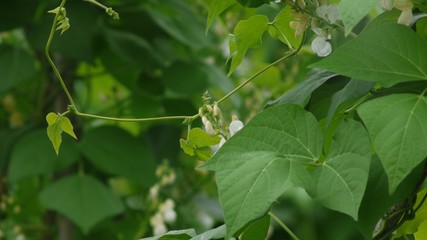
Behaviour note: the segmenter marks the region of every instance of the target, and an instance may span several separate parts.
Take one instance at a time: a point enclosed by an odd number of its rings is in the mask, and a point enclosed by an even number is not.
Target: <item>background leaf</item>
[[[226,230],[225,225],[222,225],[218,227],[210,230],[204,233],[200,234],[195,237],[191,238],[191,240],[200,240],[219,239],[223,239],[225,238]]]
[[[117,214],[124,210],[124,206],[116,196],[96,179],[90,176],[85,176],[73,175],[64,178],[56,182],[41,192],[40,197],[42,204],[48,208],[59,212],[63,214],[83,230],[83,232],[87,234],[90,230],[93,227],[102,220]]]
[[[212,0],[208,8],[208,12],[206,28],[206,34],[213,23],[216,17],[217,17],[226,9],[232,5],[236,3],[236,1],[234,0]]]
[[[360,0],[356,1],[350,0],[342,0],[338,5],[338,9],[345,27],[345,34],[348,35],[351,31],[362,18],[366,16],[374,7],[378,2],[377,0]]]
[[[268,231],[270,224],[270,217],[267,213],[265,216],[250,223],[248,225],[244,230],[241,235],[239,239],[244,240],[254,240],[265,239],[267,236]]]
[[[427,80],[427,45],[425,40],[410,29],[404,26],[397,24],[388,24],[372,28],[370,31],[363,32],[355,39],[348,42],[336,50],[328,57],[310,66],[311,67],[321,68],[353,78],[370,81],[377,82],[386,87],[402,82],[421,80]],[[396,38],[393,36],[401,36]]]
[[[184,230],[180,230],[170,231],[164,234],[158,236],[140,239],[141,240],[186,240],[191,239],[196,236],[196,233],[194,229],[188,229]]]
[[[146,145],[147,145],[142,139],[138,139],[121,129],[116,127],[99,127],[87,132],[81,141],[82,152],[97,168],[107,173],[126,177],[135,182],[147,187],[151,186],[155,181],[155,175],[154,177],[155,167],[153,157]]]
[[[287,6],[280,11],[275,18],[273,22],[274,26],[270,25],[268,28],[269,35],[273,37],[273,38],[277,38],[284,43],[290,48],[297,48],[301,43],[303,36],[301,35],[297,37],[295,37],[295,29],[290,28],[290,22],[294,20],[292,16],[293,11],[291,7]]]
[[[389,192],[393,193],[402,180],[419,164],[424,160],[427,155],[427,149],[422,146],[427,146],[427,129],[426,125],[427,119],[427,102],[424,96],[409,94],[396,94],[375,99],[365,103],[359,107],[358,112],[368,130],[371,137],[377,153],[382,162],[389,179]]]

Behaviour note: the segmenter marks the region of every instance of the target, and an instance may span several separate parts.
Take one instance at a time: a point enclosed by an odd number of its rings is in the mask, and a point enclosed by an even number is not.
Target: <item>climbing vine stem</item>
[[[293,240],[299,240],[299,238],[292,232],[290,228],[275,215],[270,211],[268,213],[272,219],[273,218],[288,234],[289,234]]]

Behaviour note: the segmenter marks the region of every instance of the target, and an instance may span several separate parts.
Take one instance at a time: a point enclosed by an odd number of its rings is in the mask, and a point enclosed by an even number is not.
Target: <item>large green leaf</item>
[[[0,49],[0,93],[4,92],[14,86],[28,79],[36,73],[35,64],[34,65],[35,59],[31,55],[22,49],[16,47],[16,48],[1,46]]]
[[[427,129],[426,125],[427,119],[427,99],[423,96],[412,94],[396,94],[375,99],[365,103],[357,110],[364,123],[368,129],[377,153],[382,162],[389,179],[389,188],[390,194],[394,192],[396,188],[407,175],[419,164],[427,157]]]
[[[350,77],[379,83],[385,87],[389,87],[397,83],[410,81],[423,80],[427,80],[427,45],[425,40],[410,29],[404,26],[397,24],[387,24],[374,27],[369,31],[364,32],[355,39],[348,42],[333,52],[333,54],[317,63],[310,65],[310,67],[322,68],[334,72]]]
[[[210,230],[201,234],[200,234],[195,237],[191,238],[191,240],[200,240],[219,239],[224,239],[226,232],[226,230],[225,225],[222,225],[218,227]]]
[[[291,104],[283,104],[268,109],[255,116],[245,127],[229,140],[202,168],[216,170],[216,176],[220,201],[224,210],[225,221],[227,228],[227,236],[230,237],[249,222],[264,215],[268,210],[273,202],[289,187],[295,184],[308,188],[312,187],[311,177],[301,163],[316,161],[320,155],[322,144],[321,130],[313,115],[305,111],[299,106]]]
[[[87,234],[90,230],[93,227],[102,220],[115,215],[123,211],[124,207],[121,201],[108,189],[96,179],[90,176],[85,176],[73,175],[64,178],[47,187],[40,195],[40,199],[43,205],[50,209],[55,210],[63,214],[83,230],[83,232]]]
[[[236,1],[234,0],[212,0],[208,8],[208,12],[206,29],[206,33],[214,21],[216,17],[220,15],[223,11],[232,5],[236,3]]]
[[[81,142],[83,153],[97,168],[107,173],[123,176],[144,186],[150,186],[155,183],[155,178],[154,174],[155,170],[154,162],[152,154],[149,150],[146,143],[141,139],[134,138],[130,134],[119,128],[115,127],[100,127],[88,131],[84,136]]]
[[[343,0],[339,3],[338,7],[341,17],[345,27],[345,34],[348,35],[358,22],[371,11],[378,2],[378,0],[360,0],[356,1],[352,0]]]
[[[314,90],[318,88],[327,81],[334,77],[338,74],[331,73],[323,70],[318,69],[314,69],[308,73],[307,80],[305,80],[289,91],[288,91],[280,97],[272,102],[268,103],[266,107],[287,103],[299,104],[297,105],[305,106]]]
[[[22,137],[14,147],[11,153],[8,173],[9,175],[9,180],[16,181],[28,177],[44,174],[51,173],[55,170],[64,169],[76,161],[79,157],[79,153],[75,141],[68,137],[64,138],[63,147],[59,156],[57,156],[48,139],[45,130],[35,130]]]
[[[255,15],[246,20],[240,21],[236,26],[234,30],[234,35],[231,36],[230,39],[234,44],[230,44],[230,58],[233,57],[229,72],[229,76],[233,73],[242,61],[244,56],[249,48],[259,46],[261,43],[261,38],[264,33],[268,28],[269,21],[267,17],[263,15]]]
[[[320,168],[315,170],[315,176],[317,176],[317,188],[314,194],[316,199],[320,201],[325,207],[345,213],[357,220],[358,216],[358,212],[365,190],[368,179],[371,152],[368,134],[361,124],[352,120],[347,120],[342,123],[335,133],[333,141],[331,145],[331,150],[327,159]]]
[[[248,225],[241,234],[239,239],[244,240],[253,240],[266,239],[270,224],[270,217],[267,213],[265,216],[250,223]]]

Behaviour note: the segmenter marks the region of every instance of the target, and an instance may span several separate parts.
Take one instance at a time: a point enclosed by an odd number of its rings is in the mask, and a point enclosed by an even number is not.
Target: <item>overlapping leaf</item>
[[[73,127],[69,119],[61,114],[50,113],[46,116],[47,124],[48,122],[47,133],[49,138],[52,143],[53,146],[57,155],[59,154],[59,149],[61,145],[62,141],[62,132],[64,132],[76,139],[78,139],[77,138],[73,130]]]
[[[226,9],[235,3],[237,2],[234,0],[212,0],[208,8],[207,24],[206,29],[206,34],[208,30],[213,23],[216,17],[219,15]]]
[[[328,57],[317,63],[311,65],[310,67],[314,67],[321,68],[347,76],[358,79],[376,82],[380,83],[383,87],[389,87],[398,83],[402,82],[422,80],[427,80],[427,47],[426,40],[407,27],[397,24],[388,24],[373,27],[368,31],[363,32],[355,39],[345,44],[336,50]]]
[[[427,100],[425,96],[410,94],[395,94],[384,97],[375,99],[365,103],[357,111],[368,129],[377,153],[383,165],[388,176],[390,193],[393,193],[402,180],[419,164],[427,157],[427,120]]]
[[[167,233],[152,237],[140,239],[141,240],[187,240],[191,239],[196,236],[196,233],[194,229],[187,229],[183,230],[176,230],[167,232]]]
[[[277,38],[284,43],[290,47],[288,48],[297,48],[301,43],[303,36],[301,35],[297,37],[295,35],[295,30],[290,27],[290,22],[294,20],[292,16],[292,9],[290,6],[286,6],[288,7],[283,8],[280,12],[275,18],[272,24],[273,25],[269,25],[268,30],[269,34],[274,38]]]
[[[311,177],[301,164],[305,162],[314,162],[320,155],[322,143],[321,130],[314,116],[295,105],[289,104],[282,104],[268,109],[254,117],[251,122],[240,131],[224,145],[203,168],[216,170],[220,201],[223,207],[227,229],[227,236],[231,236],[249,222],[264,215],[268,210],[271,204],[290,186],[296,184],[308,188],[312,187]]]
[[[338,7],[341,17],[345,27],[345,34],[348,35],[358,22],[370,12],[378,2],[378,0],[360,0],[356,1],[352,0],[343,0],[339,3]]]

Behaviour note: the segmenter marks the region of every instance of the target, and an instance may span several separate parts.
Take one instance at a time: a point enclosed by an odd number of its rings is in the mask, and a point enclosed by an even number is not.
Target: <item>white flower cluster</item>
[[[232,120],[229,126],[227,132],[227,128],[223,126],[222,121],[222,114],[218,104],[214,103],[213,108],[211,105],[207,104],[199,109],[199,113],[206,132],[212,136],[219,136],[221,139],[220,143],[211,147],[214,154],[226,141],[226,140],[234,135],[240,130],[242,129],[244,125],[242,121],[241,121],[234,115],[232,116]]]
[[[319,22],[314,18],[311,23],[312,30],[317,36],[312,42],[311,47],[313,51],[320,57],[325,57],[332,53],[332,46],[330,42],[331,36],[327,29],[323,29],[319,27]],[[325,21],[330,24],[334,24],[341,19],[340,15],[338,11],[337,4],[325,4],[316,8],[316,14]]]
[[[166,233],[168,230],[166,224],[166,223],[170,224],[175,222],[177,217],[177,215],[174,209],[175,205],[174,201],[171,199],[166,199],[166,201],[159,205],[158,211],[150,218],[150,225],[152,226],[154,235],[158,235]]]
[[[390,10],[394,7],[399,10],[402,11],[398,19],[398,23],[401,24],[405,25],[409,25],[412,23],[413,19],[413,15],[412,10],[414,6],[413,0],[381,0],[380,4],[382,8],[387,9],[385,10]]]

